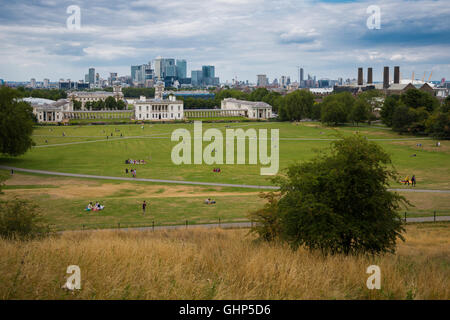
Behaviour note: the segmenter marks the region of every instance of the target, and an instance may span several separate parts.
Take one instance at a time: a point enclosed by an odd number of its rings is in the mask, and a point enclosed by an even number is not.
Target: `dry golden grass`
[[[339,256],[327,257],[301,249],[295,252],[281,244],[254,243],[247,230],[195,229],[150,232],[124,231],[68,232],[59,237],[25,243],[0,241],[0,299],[7,299],[407,299],[450,299],[450,224],[413,225],[407,226],[406,243],[399,243],[397,254],[372,258],[368,257]],[[68,265],[78,265],[81,269],[81,290],[72,293],[61,288],[67,276],[66,269]],[[381,290],[368,290],[366,286],[366,268],[373,263],[380,266],[382,279]]]

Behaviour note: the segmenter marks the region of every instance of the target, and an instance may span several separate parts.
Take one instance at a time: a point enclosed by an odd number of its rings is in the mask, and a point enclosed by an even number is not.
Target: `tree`
[[[426,129],[427,133],[431,135],[435,138],[444,139],[450,139],[450,112],[437,112],[430,117],[426,122]]]
[[[332,143],[330,153],[323,153],[314,159],[304,163],[291,165],[288,169],[286,176],[281,176],[276,179],[281,191],[280,199],[265,207],[264,218],[280,229],[277,238],[288,242],[293,248],[304,246],[312,250],[319,250],[325,254],[349,254],[394,252],[398,238],[403,240],[402,234],[404,230],[401,218],[398,212],[402,204],[409,204],[403,196],[388,190],[390,180],[398,178],[395,170],[391,169],[391,161],[389,155],[378,145],[357,134]],[[256,223],[260,228],[264,220],[259,218]],[[268,215],[273,215],[269,220]]]
[[[23,154],[32,146],[33,142],[31,137],[33,130],[33,120],[34,116],[32,112],[32,108],[28,103],[18,100],[18,93],[14,90],[7,87],[0,87],[0,153],[16,156]]]
[[[370,111],[370,105],[366,101],[362,99],[358,99],[354,104],[351,112],[349,116],[350,120],[354,122],[358,125],[358,123],[366,121],[369,119]]]
[[[125,102],[123,100],[119,100],[117,103],[117,109],[120,110],[125,110],[127,106]]]
[[[80,101],[76,100],[73,101],[73,106],[74,110],[81,110],[82,106],[82,103]]]
[[[428,112],[432,112],[438,108],[439,104],[438,100],[430,94],[414,88],[415,89],[409,89],[401,95],[401,100],[407,107],[415,109],[422,107],[425,107]]]
[[[110,96],[105,99],[105,108],[109,110],[117,109],[117,103],[114,97],[113,97]]]
[[[332,124],[337,125],[340,123],[345,123],[347,120],[347,115],[344,104],[341,102],[337,100],[332,100],[332,101],[324,103],[322,103],[321,110],[321,121],[326,124],[331,125]]]
[[[397,95],[393,95],[385,98],[383,105],[381,109],[380,114],[382,121],[388,126],[392,126],[392,118],[395,110],[400,104],[399,100],[401,96]]]
[[[300,120],[304,118],[311,118],[311,112],[314,101],[314,95],[307,91],[301,90],[297,90],[288,94],[284,97],[283,102],[281,106],[280,115],[281,120],[296,121]]]
[[[10,239],[29,240],[35,238],[39,238],[44,237],[50,234],[50,228],[41,215],[40,215],[38,207],[26,201],[16,199],[6,202],[0,202],[0,238]]]
[[[416,120],[416,113],[414,112],[412,108],[411,109],[403,105],[399,105],[395,110],[392,117],[392,126],[393,130],[400,132],[407,132],[410,127]]]

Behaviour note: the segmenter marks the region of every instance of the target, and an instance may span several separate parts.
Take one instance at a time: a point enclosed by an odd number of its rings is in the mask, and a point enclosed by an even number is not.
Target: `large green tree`
[[[292,165],[288,168],[287,174],[276,179],[281,189],[279,200],[269,196],[270,202],[261,210],[251,217],[257,221],[257,228],[252,229],[264,239],[269,240],[274,238],[273,233],[277,233],[276,237],[289,243],[293,247],[305,246],[310,249],[319,250],[326,254],[352,254],[367,253],[374,254],[395,251],[397,238],[403,239],[402,234],[404,230],[399,212],[402,204],[408,204],[404,197],[388,190],[389,182],[396,177],[396,171],[392,169],[390,157],[378,144],[369,141],[360,135],[355,135],[332,143],[330,152],[321,154],[316,158],[307,162]],[[266,223],[271,223],[271,227],[261,228]]]
[[[369,118],[371,111],[371,107],[369,103],[365,100],[363,99],[357,99],[352,108],[352,110],[349,116],[349,120],[356,123],[357,124],[369,120]]]
[[[280,119],[283,120],[293,121],[298,120],[296,121],[306,118],[311,118],[312,107],[314,102],[314,95],[308,91],[302,90],[297,90],[293,92],[286,95],[283,100],[280,111]]]
[[[34,116],[32,112],[32,108],[29,104],[18,99],[19,95],[17,91],[6,87],[0,87],[0,153],[16,156],[23,154],[32,146],[32,138],[31,138],[34,122],[33,123]]]

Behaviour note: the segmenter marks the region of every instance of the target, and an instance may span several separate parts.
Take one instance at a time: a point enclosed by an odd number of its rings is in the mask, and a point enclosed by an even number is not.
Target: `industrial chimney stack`
[[[385,89],[389,88],[389,67],[387,66],[384,67],[383,80],[383,88]]]
[[[358,68],[358,85],[361,86],[363,85],[363,68]]]
[[[394,82],[395,84],[399,84],[400,82],[400,68],[399,66],[395,66],[394,69]]]
[[[372,68],[368,68],[367,79],[367,84],[372,84],[373,82],[373,70]]]

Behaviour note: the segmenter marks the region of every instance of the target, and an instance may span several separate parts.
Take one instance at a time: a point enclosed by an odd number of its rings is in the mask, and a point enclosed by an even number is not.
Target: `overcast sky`
[[[130,65],[146,63],[158,56],[187,59],[188,74],[204,65],[214,65],[221,82],[234,78],[256,82],[256,74],[267,74],[270,81],[283,75],[291,76],[292,81],[298,79],[297,66],[302,66],[307,74],[315,75],[319,78],[356,77],[358,67],[374,67],[374,80],[381,80],[383,66],[401,66],[402,78],[410,78],[413,71],[419,79],[433,71],[433,80],[450,77],[450,0],[251,0],[94,0],[86,1],[36,0],[22,1],[0,0],[0,78],[7,80],[28,80],[33,77],[41,82],[44,77],[56,82],[59,78],[82,79],[90,66],[106,78],[109,72],[117,72],[121,75],[130,75]],[[81,10],[81,30],[69,30],[66,25],[69,5],[78,5]],[[381,26],[380,30],[367,28],[366,22],[369,16],[367,9],[372,4],[381,8]]]

